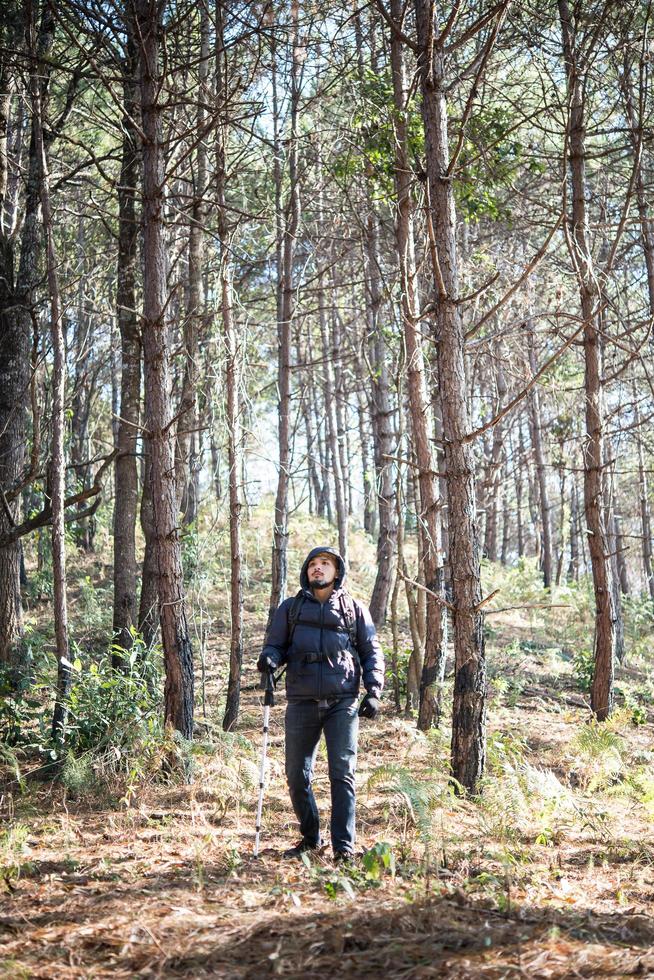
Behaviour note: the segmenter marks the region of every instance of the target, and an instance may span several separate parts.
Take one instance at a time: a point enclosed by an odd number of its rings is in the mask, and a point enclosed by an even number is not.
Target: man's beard
[[[328,583],[323,579],[313,579],[311,582],[311,587],[321,589],[327,587]]]

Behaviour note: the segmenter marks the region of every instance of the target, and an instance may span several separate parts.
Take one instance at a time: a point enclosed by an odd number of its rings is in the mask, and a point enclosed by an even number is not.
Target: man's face
[[[333,583],[337,574],[337,566],[335,561],[331,556],[325,555],[318,555],[309,562],[307,569],[309,583],[312,588],[325,588]]]

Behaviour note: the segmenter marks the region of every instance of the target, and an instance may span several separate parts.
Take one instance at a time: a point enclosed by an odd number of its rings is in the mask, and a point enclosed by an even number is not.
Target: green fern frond
[[[444,799],[450,792],[447,781],[444,777],[418,780],[408,768],[392,764],[378,767],[372,772],[366,783],[367,791],[377,790],[395,797],[401,801],[411,821],[421,834],[428,838],[431,834],[434,811],[442,804]]]
[[[591,759],[596,759],[607,753],[621,755],[624,747],[623,739],[614,731],[599,722],[591,721],[580,730],[575,739],[575,744],[579,752]]]

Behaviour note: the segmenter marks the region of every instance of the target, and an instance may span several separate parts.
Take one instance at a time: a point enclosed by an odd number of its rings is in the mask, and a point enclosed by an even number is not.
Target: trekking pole
[[[269,724],[270,707],[274,705],[274,680],[272,671],[267,671],[264,679],[262,676],[262,684],[265,684],[263,726],[262,752],[259,783],[259,793],[255,829],[256,830],[254,852],[255,858],[259,853],[259,847],[264,789],[264,780]]]

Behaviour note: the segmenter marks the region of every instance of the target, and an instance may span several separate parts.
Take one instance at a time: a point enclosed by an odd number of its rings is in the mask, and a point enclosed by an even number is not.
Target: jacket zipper
[[[324,603],[320,603],[320,629],[319,652],[320,653],[319,668],[318,699],[321,700],[322,696],[322,682],[323,660],[322,658],[323,654],[323,635],[324,613]]]

